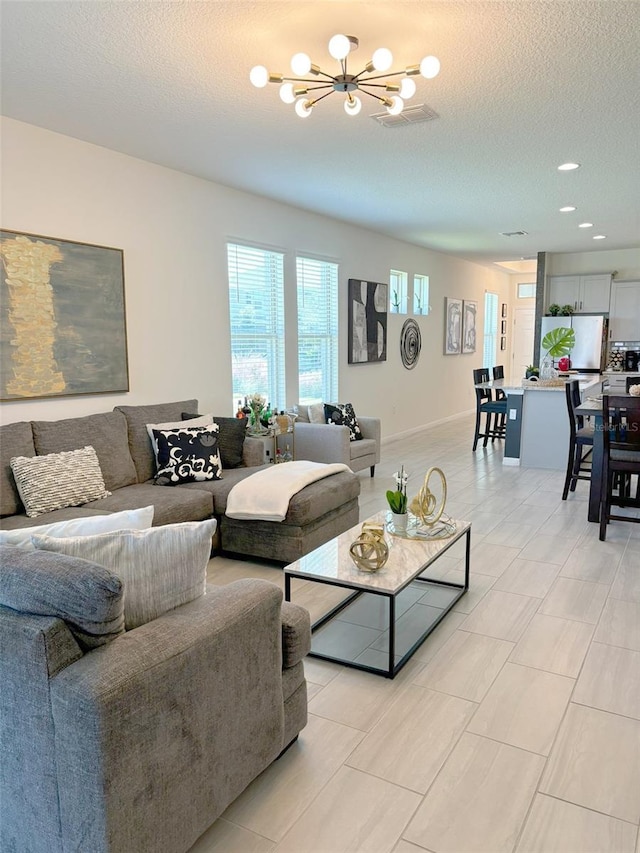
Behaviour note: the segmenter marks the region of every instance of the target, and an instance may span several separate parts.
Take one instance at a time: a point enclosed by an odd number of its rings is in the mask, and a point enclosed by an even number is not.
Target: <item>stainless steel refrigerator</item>
[[[607,343],[608,337],[608,316],[601,314],[578,314],[570,316],[542,317],[541,341],[547,332],[554,328],[565,327],[572,327],[575,333],[575,345],[569,356],[571,363],[571,369],[583,372],[601,372],[606,366]],[[547,352],[541,346],[540,362]],[[557,365],[557,358],[553,361]]]

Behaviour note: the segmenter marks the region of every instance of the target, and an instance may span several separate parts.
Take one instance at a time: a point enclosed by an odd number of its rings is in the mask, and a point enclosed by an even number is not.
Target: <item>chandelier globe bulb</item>
[[[408,77],[406,77],[401,80],[399,96],[404,99],[409,99],[415,95],[416,91],[416,84],[414,80]]]
[[[429,55],[423,59],[420,64],[420,74],[427,79],[431,79],[437,76],[440,70],[440,61],[434,56]]]
[[[302,52],[294,54],[291,60],[291,68],[294,74],[299,76],[303,76],[309,72],[311,68],[311,58],[306,54]]]
[[[280,86],[279,93],[281,99],[284,103],[289,104],[293,104],[296,99],[293,89],[293,84],[289,82],[285,82]]]
[[[386,48],[379,48],[373,53],[372,60],[373,67],[378,71],[386,71],[392,66],[393,59],[391,51]]]
[[[345,100],[344,105],[345,112],[350,116],[355,116],[361,111],[362,105],[361,99],[356,96],[351,96]]]
[[[266,86],[268,82],[269,76],[268,70],[265,66],[257,65],[252,68],[249,75],[251,84],[258,88],[262,88]]]
[[[340,34],[335,34],[330,40],[328,46],[329,53],[334,59],[339,60],[345,59],[348,55],[351,49],[351,43],[346,35]]]
[[[392,105],[387,107],[387,112],[391,115],[399,115],[402,111],[404,107],[404,102],[402,98],[398,96],[393,96],[390,100],[392,101]]]
[[[295,107],[295,111],[298,116],[302,118],[306,118],[310,116],[312,111],[313,104],[302,97],[296,101]]]

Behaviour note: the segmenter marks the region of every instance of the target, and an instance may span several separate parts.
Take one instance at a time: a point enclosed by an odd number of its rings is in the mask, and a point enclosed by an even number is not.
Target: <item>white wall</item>
[[[558,254],[548,253],[546,257],[546,275],[560,275],[610,273],[617,272],[615,279],[620,280],[634,280],[640,278],[640,247],[631,249]]]
[[[479,331],[482,327],[485,289],[498,292],[500,301],[512,301],[509,275],[187,175],[6,118],[3,127],[1,224],[7,229],[124,249],[130,384],[130,393],[4,403],[0,407],[1,421],[71,417],[107,410],[120,403],[139,404],[198,397],[202,409],[231,415],[231,394],[225,242],[228,238],[271,245],[287,252],[285,269],[291,271],[296,250],[335,258],[340,264],[340,396],[362,414],[380,414],[386,437],[455,415],[474,406],[471,369],[481,365],[481,337],[476,355],[443,357],[444,296],[479,300]],[[398,342],[404,316],[388,315],[388,361],[377,365],[347,365],[347,278],[387,281],[390,267],[430,276],[432,315],[418,318],[423,342],[421,358],[413,371],[402,367]]]

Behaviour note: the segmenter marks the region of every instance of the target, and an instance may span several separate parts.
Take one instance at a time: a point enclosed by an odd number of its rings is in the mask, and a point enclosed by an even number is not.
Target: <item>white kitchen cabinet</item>
[[[605,313],[609,311],[610,300],[611,274],[593,274],[586,275],[550,276],[549,281],[547,306],[554,303],[563,306],[567,304],[571,305],[576,313]]]
[[[640,340],[640,281],[613,281],[611,288],[611,299],[609,313],[609,339],[613,341],[635,341]]]

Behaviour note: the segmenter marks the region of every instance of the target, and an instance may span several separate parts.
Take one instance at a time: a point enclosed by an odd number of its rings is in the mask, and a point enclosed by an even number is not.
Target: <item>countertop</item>
[[[602,383],[602,374],[573,374],[567,377],[558,377],[565,380],[562,385],[545,385],[540,382],[532,382],[524,380],[519,384],[510,383],[505,380],[494,380],[488,383],[484,383],[477,387],[485,387],[493,389],[501,389],[506,393],[519,394],[530,391],[538,392],[543,391],[564,393],[566,382],[578,379],[580,386],[581,394]]]

